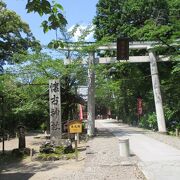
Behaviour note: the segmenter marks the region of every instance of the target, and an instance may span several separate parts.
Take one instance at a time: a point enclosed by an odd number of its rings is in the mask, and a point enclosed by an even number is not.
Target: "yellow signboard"
[[[68,129],[69,129],[69,133],[82,133],[82,122],[79,120],[76,120],[69,122]]]

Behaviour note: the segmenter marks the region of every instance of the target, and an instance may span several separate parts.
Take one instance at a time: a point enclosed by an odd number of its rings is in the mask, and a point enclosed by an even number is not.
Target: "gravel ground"
[[[118,143],[118,139],[111,134],[106,129],[100,128],[98,131],[97,136],[89,140],[86,144],[82,143],[78,146],[81,149],[78,162],[74,160],[66,161],[44,162],[32,161],[31,163],[30,159],[26,159],[19,163],[7,164],[0,168],[1,172],[0,177],[1,180],[22,180],[26,179],[37,180],[41,179],[48,180],[86,180],[84,179],[91,180],[130,180],[145,179],[143,175],[136,165],[138,158],[134,155],[128,158],[120,158],[119,155]],[[43,139],[36,139],[29,135],[26,139],[29,147],[29,145],[37,150]],[[6,141],[6,149],[8,148],[9,150],[17,147],[17,139]],[[86,151],[82,151],[85,149],[86,147]]]
[[[132,154],[129,158],[123,158],[119,156],[118,139],[110,133],[106,129],[98,127],[98,131],[96,137],[91,139],[86,143],[81,143],[79,146],[80,151],[79,154],[79,160],[76,162],[75,160],[48,162],[30,161],[29,157],[21,162],[17,162],[12,164],[6,164],[0,168],[0,179],[3,180],[27,180],[25,179],[37,180],[41,179],[48,180],[88,180],[138,180],[136,179],[144,180],[146,179],[140,170],[138,169],[137,164],[139,161],[138,157]],[[137,131],[143,134],[165,143],[175,147],[175,148],[180,149],[180,137],[175,137],[169,136],[135,127],[130,127],[133,131]],[[27,136],[26,138],[28,147],[33,147],[37,152],[39,147],[39,146],[43,140],[42,138],[35,139],[34,136]],[[13,139],[5,142],[5,150],[11,150],[17,147],[18,143],[17,139]],[[2,148],[2,143],[0,143],[0,148]]]
[[[137,167],[136,165],[138,161],[138,158],[134,155],[132,155],[128,158],[123,158],[119,156],[119,148],[118,143],[119,145],[118,139],[108,132],[107,129],[100,128],[98,132],[97,137],[89,142],[89,148],[87,149],[88,157],[87,155],[86,166],[87,166],[86,171],[91,172],[89,173],[94,173],[95,177],[94,179],[105,179],[120,180],[118,179],[128,180],[145,179],[143,175]]]
[[[127,158],[121,158],[119,155],[118,143],[118,139],[108,132],[106,129],[100,128],[97,133],[96,137],[88,141],[87,145],[86,156],[84,167],[80,172],[72,174],[66,175],[68,176],[63,177],[64,180],[71,180],[72,178],[76,180],[85,180],[83,179],[92,180],[130,180],[145,179],[144,175],[141,172],[137,167],[136,164],[138,160],[137,156],[132,155],[131,157]],[[59,180],[63,178],[61,177]]]

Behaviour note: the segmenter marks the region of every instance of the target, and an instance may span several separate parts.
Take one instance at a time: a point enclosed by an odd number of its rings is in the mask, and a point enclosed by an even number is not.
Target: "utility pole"
[[[164,133],[168,132],[166,131],[166,127],[164,115],[162,100],[160,88],[160,84],[159,79],[157,66],[156,57],[153,51],[150,48],[149,52],[150,66],[152,81],[153,90],[154,96],[155,106],[157,118],[158,128],[159,132]]]
[[[88,105],[87,128],[87,135],[91,137],[92,136],[94,135],[95,123],[95,74],[94,70],[95,58],[95,53],[93,52],[89,52],[88,67]]]

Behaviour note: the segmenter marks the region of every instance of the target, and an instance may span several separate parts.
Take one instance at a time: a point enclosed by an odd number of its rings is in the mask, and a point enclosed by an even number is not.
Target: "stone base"
[[[167,135],[167,132],[162,132],[158,131],[159,134]]]

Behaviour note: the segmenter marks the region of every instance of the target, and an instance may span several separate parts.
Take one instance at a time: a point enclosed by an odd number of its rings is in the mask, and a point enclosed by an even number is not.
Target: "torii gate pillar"
[[[95,125],[95,74],[94,70],[95,58],[95,53],[93,52],[89,52],[88,67],[88,105],[87,122],[87,135],[90,136],[90,137],[94,135]]]
[[[152,50],[150,48],[149,52],[150,66],[152,81],[152,82],[154,97],[156,113],[157,118],[158,128],[159,132],[164,133],[166,133],[167,132],[166,127],[164,114],[162,100],[160,88],[160,84],[159,79],[157,66],[156,57]]]

